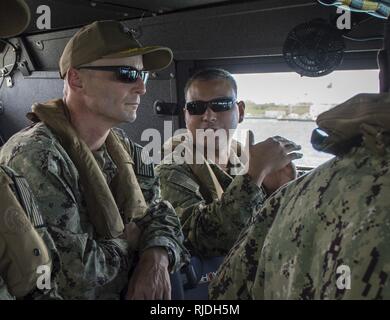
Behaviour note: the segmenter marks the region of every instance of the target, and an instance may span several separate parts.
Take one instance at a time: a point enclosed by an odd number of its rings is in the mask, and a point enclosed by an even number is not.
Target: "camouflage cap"
[[[29,8],[26,3],[22,0],[0,0],[0,38],[7,38],[15,36],[22,32],[26,29],[30,22],[30,17],[31,17]]]
[[[160,70],[168,66],[171,62],[173,58],[173,53],[169,48],[157,46],[142,47],[125,25],[117,21],[109,20],[97,21],[82,28],[70,39],[65,48],[59,62],[61,77],[64,77],[70,67],[77,67],[104,58],[122,58],[140,55],[143,56],[144,69],[150,71]]]

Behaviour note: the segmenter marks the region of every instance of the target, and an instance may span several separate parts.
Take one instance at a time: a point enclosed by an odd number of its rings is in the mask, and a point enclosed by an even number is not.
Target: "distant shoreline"
[[[269,120],[286,121],[291,121],[308,122],[315,122],[315,120],[309,119],[299,119],[281,118],[270,118],[266,117],[250,116],[245,116],[245,119],[254,119]]]

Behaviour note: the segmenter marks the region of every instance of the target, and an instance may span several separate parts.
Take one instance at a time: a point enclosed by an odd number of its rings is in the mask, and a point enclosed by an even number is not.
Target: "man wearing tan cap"
[[[62,272],[57,281],[59,292],[65,299],[118,299],[123,293],[127,299],[170,299],[169,273],[178,269],[187,256],[182,240],[180,225],[172,206],[159,198],[159,180],[154,176],[153,165],[145,165],[141,160],[142,148],[129,140],[123,131],[113,128],[121,122],[134,122],[141,95],[145,94],[148,71],[162,69],[170,64],[172,57],[171,49],[160,47],[141,47],[121,23],[113,21],[100,21],[84,27],[73,36],[66,46],[60,60],[60,72],[64,80],[64,97],[41,104],[34,104],[29,115],[35,124],[10,138],[0,152],[0,161],[21,172],[30,183],[50,232],[60,253]]]

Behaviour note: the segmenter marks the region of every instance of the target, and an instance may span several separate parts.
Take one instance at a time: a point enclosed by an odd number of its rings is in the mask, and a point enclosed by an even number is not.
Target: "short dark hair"
[[[194,74],[188,79],[184,89],[185,98],[190,87],[194,81],[200,81],[221,80],[225,80],[229,82],[236,96],[237,96],[237,85],[236,81],[232,75],[227,71],[223,69],[217,68],[207,68],[198,71]]]

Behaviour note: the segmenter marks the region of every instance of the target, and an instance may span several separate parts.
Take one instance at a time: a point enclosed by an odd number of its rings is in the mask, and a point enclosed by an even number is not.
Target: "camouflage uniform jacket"
[[[256,185],[247,174],[243,175],[231,176],[214,163],[209,162],[210,166],[224,191],[220,200],[206,199],[205,195],[201,193],[199,184],[189,165],[172,163],[159,165],[156,169],[161,181],[161,190],[162,198],[172,203],[182,223],[186,246],[191,253],[206,257],[226,255],[234,244],[243,228],[261,207],[266,196],[264,190]]]
[[[241,235],[222,265],[217,276],[211,284],[209,292],[212,299],[357,299],[390,298],[390,254],[389,250],[390,238],[390,148],[387,148],[387,156],[381,157],[371,154],[363,147],[354,147],[346,156],[334,158],[307,174],[292,182],[268,199],[263,208],[253,221]]]
[[[134,252],[129,252],[127,241],[123,239],[98,239],[94,228],[89,219],[82,188],[79,183],[79,175],[77,169],[60,143],[47,126],[41,122],[14,135],[3,147],[0,152],[0,162],[4,163],[22,174],[28,181],[35,196],[51,235],[60,253],[62,271],[58,281],[59,290],[64,299],[118,299],[121,291],[128,285],[128,276]],[[147,217],[159,217],[147,222],[140,243],[140,252],[152,247],[159,246],[170,248],[175,260],[174,270],[179,268],[186,252],[182,244],[183,237],[178,219],[171,205],[164,201],[160,201],[159,180],[135,157],[136,149],[142,148],[130,142],[122,130],[117,130],[118,135],[125,143],[135,163],[135,172],[145,199],[149,207]],[[104,144],[94,155],[109,185],[118,171]]]

